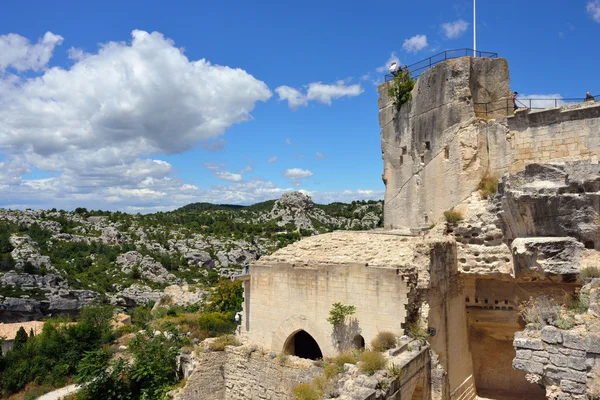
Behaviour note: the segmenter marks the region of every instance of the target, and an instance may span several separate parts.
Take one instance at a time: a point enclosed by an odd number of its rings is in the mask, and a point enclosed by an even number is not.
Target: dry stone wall
[[[595,279],[581,289],[580,299],[589,302],[589,308],[586,314],[580,315],[575,314],[571,316],[577,325],[570,329],[560,329],[552,325],[541,326],[530,325],[524,330],[515,334],[513,344],[516,350],[516,356],[512,362],[513,368],[526,372],[528,381],[545,385],[547,398],[554,399],[597,399],[600,395],[600,279]]]
[[[297,384],[309,382],[315,377],[321,374],[321,369],[314,366],[309,362],[291,356],[285,363],[281,363],[274,353],[270,355],[259,352],[251,352],[246,348],[230,349],[224,352],[201,353],[200,360],[192,373],[188,378],[186,385],[175,397],[179,400],[244,400],[248,399],[281,400],[295,400],[290,390]]]

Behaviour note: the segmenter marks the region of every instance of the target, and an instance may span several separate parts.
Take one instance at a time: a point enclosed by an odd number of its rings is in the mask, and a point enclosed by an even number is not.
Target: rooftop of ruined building
[[[448,239],[436,235],[418,236],[407,230],[374,230],[361,232],[355,231],[338,231],[309,237],[285,247],[268,256],[264,256],[254,263],[258,265],[277,264],[333,265],[338,264],[362,264],[373,266],[394,268],[403,267],[413,267],[418,264],[417,259],[425,254],[423,246],[433,240],[443,241]]]

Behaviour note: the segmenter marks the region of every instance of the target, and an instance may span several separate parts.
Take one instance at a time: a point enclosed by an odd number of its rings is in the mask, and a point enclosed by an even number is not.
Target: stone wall
[[[528,163],[533,162],[568,160],[591,160],[595,157],[597,163],[600,152],[600,103],[594,102],[587,102],[579,105],[572,105],[544,110],[529,111],[529,110],[518,111],[514,116],[507,119],[509,129],[512,136],[512,162],[510,168],[510,173],[522,171]]]
[[[452,208],[469,197],[486,174],[494,176],[522,171],[528,164],[550,161],[583,161],[597,164],[600,153],[600,102],[588,102],[543,110],[519,110],[513,115],[513,109],[494,105],[510,104],[510,93],[507,60],[464,57],[438,64],[420,76],[412,93],[413,98],[397,111],[387,95],[387,83],[380,86],[379,113],[384,171],[382,178],[386,184],[384,222],[386,228],[427,226],[443,218],[443,212]],[[485,114],[482,104],[488,104],[495,112]]]
[[[379,102],[384,180],[386,187],[384,217],[385,226],[389,228],[405,226],[427,226],[441,217],[443,212],[451,208],[470,195],[488,170],[487,138],[484,133],[487,125],[476,118],[475,103],[506,101],[510,96],[507,60],[464,57],[439,64],[424,72],[419,78],[413,91],[413,98],[397,112],[387,95],[387,85],[381,85]]]
[[[290,389],[300,383],[310,382],[316,376],[321,374],[321,369],[311,366],[311,364],[293,357],[283,365],[274,354],[270,356],[259,352],[247,353],[243,350],[231,348],[224,352],[212,352],[200,354],[200,360],[194,371],[187,381],[186,386],[177,394],[176,399],[183,400],[241,400],[248,399],[295,400]]]
[[[580,301],[588,304],[587,312],[580,314],[562,309],[562,318],[568,319],[573,326],[569,329],[560,329],[552,325],[534,324],[529,324],[526,329],[515,334],[513,344],[516,351],[516,355],[512,363],[515,369],[525,372],[528,380],[545,386],[547,398],[564,400],[575,399],[596,399],[600,397],[600,279],[594,279],[582,287],[579,295]]]
[[[248,318],[241,331],[250,342],[277,352],[283,352],[289,337],[302,329],[315,339],[324,356],[335,355],[340,348],[351,347],[353,338],[360,334],[367,345],[381,331],[391,331],[401,336],[406,315],[406,307],[410,290],[405,273],[409,273],[415,266],[407,267],[402,265],[403,256],[407,258],[406,265],[414,259],[410,246],[400,247],[407,238],[391,235],[338,232],[311,237],[279,251],[269,257],[265,257],[252,265],[250,281],[245,285],[244,315]],[[345,332],[334,334],[331,324],[327,321],[332,305],[337,302],[357,307]],[[376,257],[382,257],[386,251],[392,251],[396,266],[391,257],[387,265]],[[308,257],[315,257],[316,263],[309,262]],[[361,251],[367,254],[352,254],[353,251]],[[336,254],[335,244],[341,245]],[[369,243],[373,244],[373,248],[369,250]],[[410,239],[419,242],[423,239]]]

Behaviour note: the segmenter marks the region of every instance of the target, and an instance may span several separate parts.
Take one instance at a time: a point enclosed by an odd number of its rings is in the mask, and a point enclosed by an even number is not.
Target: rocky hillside
[[[0,210],[0,320],[7,322],[40,317],[47,314],[74,313],[94,300],[103,298],[116,305],[131,307],[160,299],[166,286],[188,284],[201,290],[212,285],[221,277],[237,274],[253,260],[306,236],[339,229],[370,230],[382,225],[382,203],[376,201],[315,205],[309,197],[297,192],[284,195],[281,199],[248,206],[216,205],[205,203],[190,204],[172,212],[143,215],[134,215],[117,212],[91,211],[79,208],[72,212],[54,210]]]

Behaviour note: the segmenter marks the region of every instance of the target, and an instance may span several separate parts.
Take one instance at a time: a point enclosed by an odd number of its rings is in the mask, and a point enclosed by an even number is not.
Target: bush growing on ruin
[[[481,198],[484,199],[493,199],[497,193],[498,183],[498,179],[490,174],[486,174],[479,183],[478,188],[480,190]]]
[[[427,340],[429,338],[430,334],[420,319],[416,320],[407,324],[406,330],[409,335],[415,339],[423,341]]]
[[[344,351],[342,352],[341,352],[335,357],[331,360],[338,368],[343,370],[344,364],[356,364],[357,360],[354,354],[350,351]]]
[[[296,400],[319,400],[322,398],[322,394],[315,385],[305,383],[294,386],[292,389],[292,394]]]
[[[531,324],[539,328],[540,328],[547,324],[551,321],[557,319],[560,313],[560,308],[553,299],[546,296],[541,296],[537,298],[532,298],[522,303],[519,307],[519,314],[527,324]]]
[[[444,216],[445,218],[447,223],[451,225],[455,225],[455,224],[463,219],[463,217],[462,213],[453,209],[444,212]]]
[[[287,364],[289,360],[289,355],[284,352],[282,352],[278,354],[278,360],[280,364],[282,366]]]
[[[382,352],[395,347],[397,342],[396,336],[391,332],[384,331],[378,333],[375,338],[371,342],[371,348],[376,351]]]
[[[212,351],[224,351],[227,346],[240,346],[241,344],[235,335],[225,335],[217,337],[213,342],[209,343],[209,349]]]
[[[327,318],[328,322],[332,324],[334,328],[342,325],[345,321],[346,317],[354,314],[356,309],[355,306],[351,305],[346,306],[341,303],[334,303],[329,313],[331,317]]]
[[[411,73],[407,70],[401,70],[398,74],[388,85],[388,94],[389,98],[393,101],[393,105],[394,105],[398,111],[402,105],[410,100],[412,96],[412,91],[416,83],[416,81],[411,77]]]
[[[600,278],[600,268],[594,266],[590,266],[585,268],[580,271],[580,275],[581,279],[585,281],[590,280],[596,278]]]
[[[390,363],[392,364],[387,367],[388,375],[394,378],[396,378],[400,377],[403,371],[402,367],[401,367],[394,363]]]
[[[373,375],[377,371],[385,368],[386,360],[382,353],[376,351],[366,350],[359,357],[359,362],[358,364],[360,372],[369,375]]]

